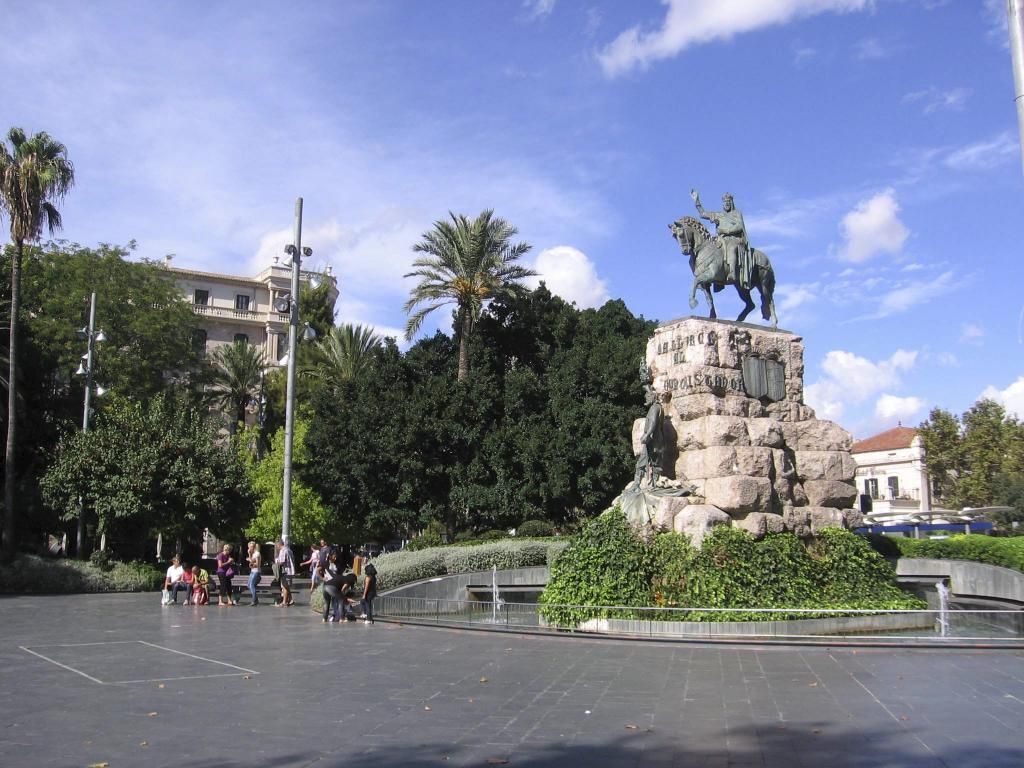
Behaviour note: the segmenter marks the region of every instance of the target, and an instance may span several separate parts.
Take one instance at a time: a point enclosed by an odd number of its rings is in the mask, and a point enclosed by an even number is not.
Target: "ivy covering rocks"
[[[741,529],[719,526],[707,535],[700,550],[694,549],[684,535],[662,532],[645,541],[631,528],[621,510],[614,508],[589,523],[553,564],[549,582],[541,597],[541,615],[551,624],[570,628],[591,618],[637,618],[636,608],[658,607],[683,609],[657,613],[657,620],[698,621],[760,621],[835,616],[835,613],[792,613],[780,609],[915,609],[927,607],[924,602],[899,589],[893,567],[861,537],[841,529],[826,529],[808,546],[791,533],[771,534],[758,541]],[[768,612],[689,610],[696,609],[779,608]]]

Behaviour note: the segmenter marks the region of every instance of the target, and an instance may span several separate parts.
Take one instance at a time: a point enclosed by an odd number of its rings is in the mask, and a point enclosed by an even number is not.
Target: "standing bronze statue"
[[[689,304],[692,309],[697,306],[696,292],[699,287],[704,292],[709,308],[709,317],[713,319],[717,317],[711,288],[718,292],[726,285],[735,285],[745,307],[736,320],[743,321],[756,306],[750,295],[754,288],[760,293],[762,317],[776,327],[778,323],[774,303],[775,274],[770,261],[766,254],[749,246],[742,214],[734,207],[732,195],[723,196],[724,210],[720,212],[707,212],[702,208],[697,190],[692,190],[691,195],[701,216],[717,225],[718,237],[713,237],[705,226],[693,216],[684,216],[668,226],[683,253],[688,257],[694,280],[690,293]]]
[[[659,394],[649,387],[645,385],[645,405],[649,406],[645,421],[644,430],[640,440],[640,451],[636,465],[634,481],[637,489],[655,487],[662,473],[661,461],[664,450],[664,411]]]

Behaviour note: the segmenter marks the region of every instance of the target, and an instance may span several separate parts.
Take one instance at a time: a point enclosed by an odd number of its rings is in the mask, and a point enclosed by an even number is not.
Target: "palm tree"
[[[380,346],[382,340],[371,327],[359,325],[345,324],[332,328],[325,338],[317,340],[314,346],[315,353],[314,362],[303,372],[307,377],[317,379],[328,384],[355,379],[369,369],[372,362],[374,349]]]
[[[17,415],[16,411],[18,362],[17,355],[18,317],[20,309],[20,283],[25,244],[37,240],[45,227],[51,235],[61,228],[61,216],[55,204],[63,199],[74,183],[74,169],[67,157],[66,147],[42,131],[28,137],[21,128],[11,128],[7,136],[12,148],[0,142],[0,206],[9,218],[11,237],[14,249],[11,265],[11,298],[9,327],[7,436],[5,456],[3,543],[3,560],[8,563],[15,553],[15,492],[16,470],[15,460]]]
[[[213,366],[212,376],[214,401],[230,414],[232,419],[229,429],[232,434],[236,433],[238,423],[245,423],[246,407],[259,396],[259,390],[266,363],[262,350],[244,341],[236,341],[232,344],[218,347],[211,355]]]
[[[426,254],[413,261],[414,270],[404,276],[421,278],[403,309],[408,315],[417,304],[425,305],[409,317],[406,328],[407,340],[414,336],[426,315],[445,304],[456,303],[455,333],[459,343],[458,381],[463,381],[469,372],[468,340],[486,302],[496,297],[517,295],[527,289],[517,281],[537,274],[531,270],[513,263],[532,248],[526,242],[510,243],[519,230],[506,221],[493,215],[493,210],[487,209],[471,222],[467,217],[449,212],[450,221],[438,220],[431,231],[424,233],[422,241],[412,246],[415,252]]]

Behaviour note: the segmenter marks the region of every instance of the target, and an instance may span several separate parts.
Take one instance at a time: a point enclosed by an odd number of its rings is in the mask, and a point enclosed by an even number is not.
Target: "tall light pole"
[[[296,201],[294,231],[294,243],[286,246],[285,251],[291,258],[292,270],[289,303],[289,329],[288,338],[286,406],[283,485],[282,524],[281,537],[285,544],[289,544],[291,507],[292,462],[293,448],[296,374],[296,350],[299,320],[299,295],[301,262],[302,256],[312,256],[312,249],[302,247],[301,240],[303,199],[299,197]]]
[[[78,339],[87,340],[87,350],[75,375],[85,375],[85,385],[82,430],[86,434],[89,430],[90,410],[94,368],[93,361],[95,344],[107,340],[101,329],[98,333],[95,329],[96,301],[96,293],[92,291],[91,295],[88,325],[77,332]],[[76,551],[80,559],[83,555],[84,549],[85,525],[85,513],[84,500],[80,496],[79,501],[79,511],[76,540]],[[105,390],[98,388],[97,394],[102,394]]]
[[[1007,0],[1008,25],[1010,37],[1010,43],[1013,66],[1015,87],[1015,101],[1017,112],[1022,160],[1024,164],[1024,10],[1021,0]]]

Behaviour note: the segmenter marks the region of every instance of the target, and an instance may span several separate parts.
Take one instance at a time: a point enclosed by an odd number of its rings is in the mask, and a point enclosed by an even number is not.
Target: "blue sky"
[[[332,265],[340,281],[339,321],[368,323],[389,334],[403,327],[412,244],[449,210],[474,215],[491,206],[535,246],[527,258],[555,292],[584,307],[621,297],[635,313],[662,320],[686,315],[691,275],[665,225],[693,208],[688,189],[696,186],[710,209],[727,190],[735,195],[753,244],[770,254],[777,272],[780,325],[805,337],[809,403],[861,437],[891,426],[918,423],[933,405],[961,412],[985,392],[1024,415],[1024,306],[1021,296],[1024,188],[1003,0],[727,0],[340,2],[18,3],[0,0],[2,17],[17,22],[17,41],[0,49],[0,125],[47,131],[68,146],[78,183],[64,205],[65,237],[84,244],[139,242],[138,255],[158,259],[173,252],[176,265],[255,275],[289,239],[295,197],[305,198],[304,243],[315,249],[311,266]],[[728,290],[716,299],[722,316],[735,317],[741,302]],[[448,328],[450,316],[442,310],[423,329]]]

